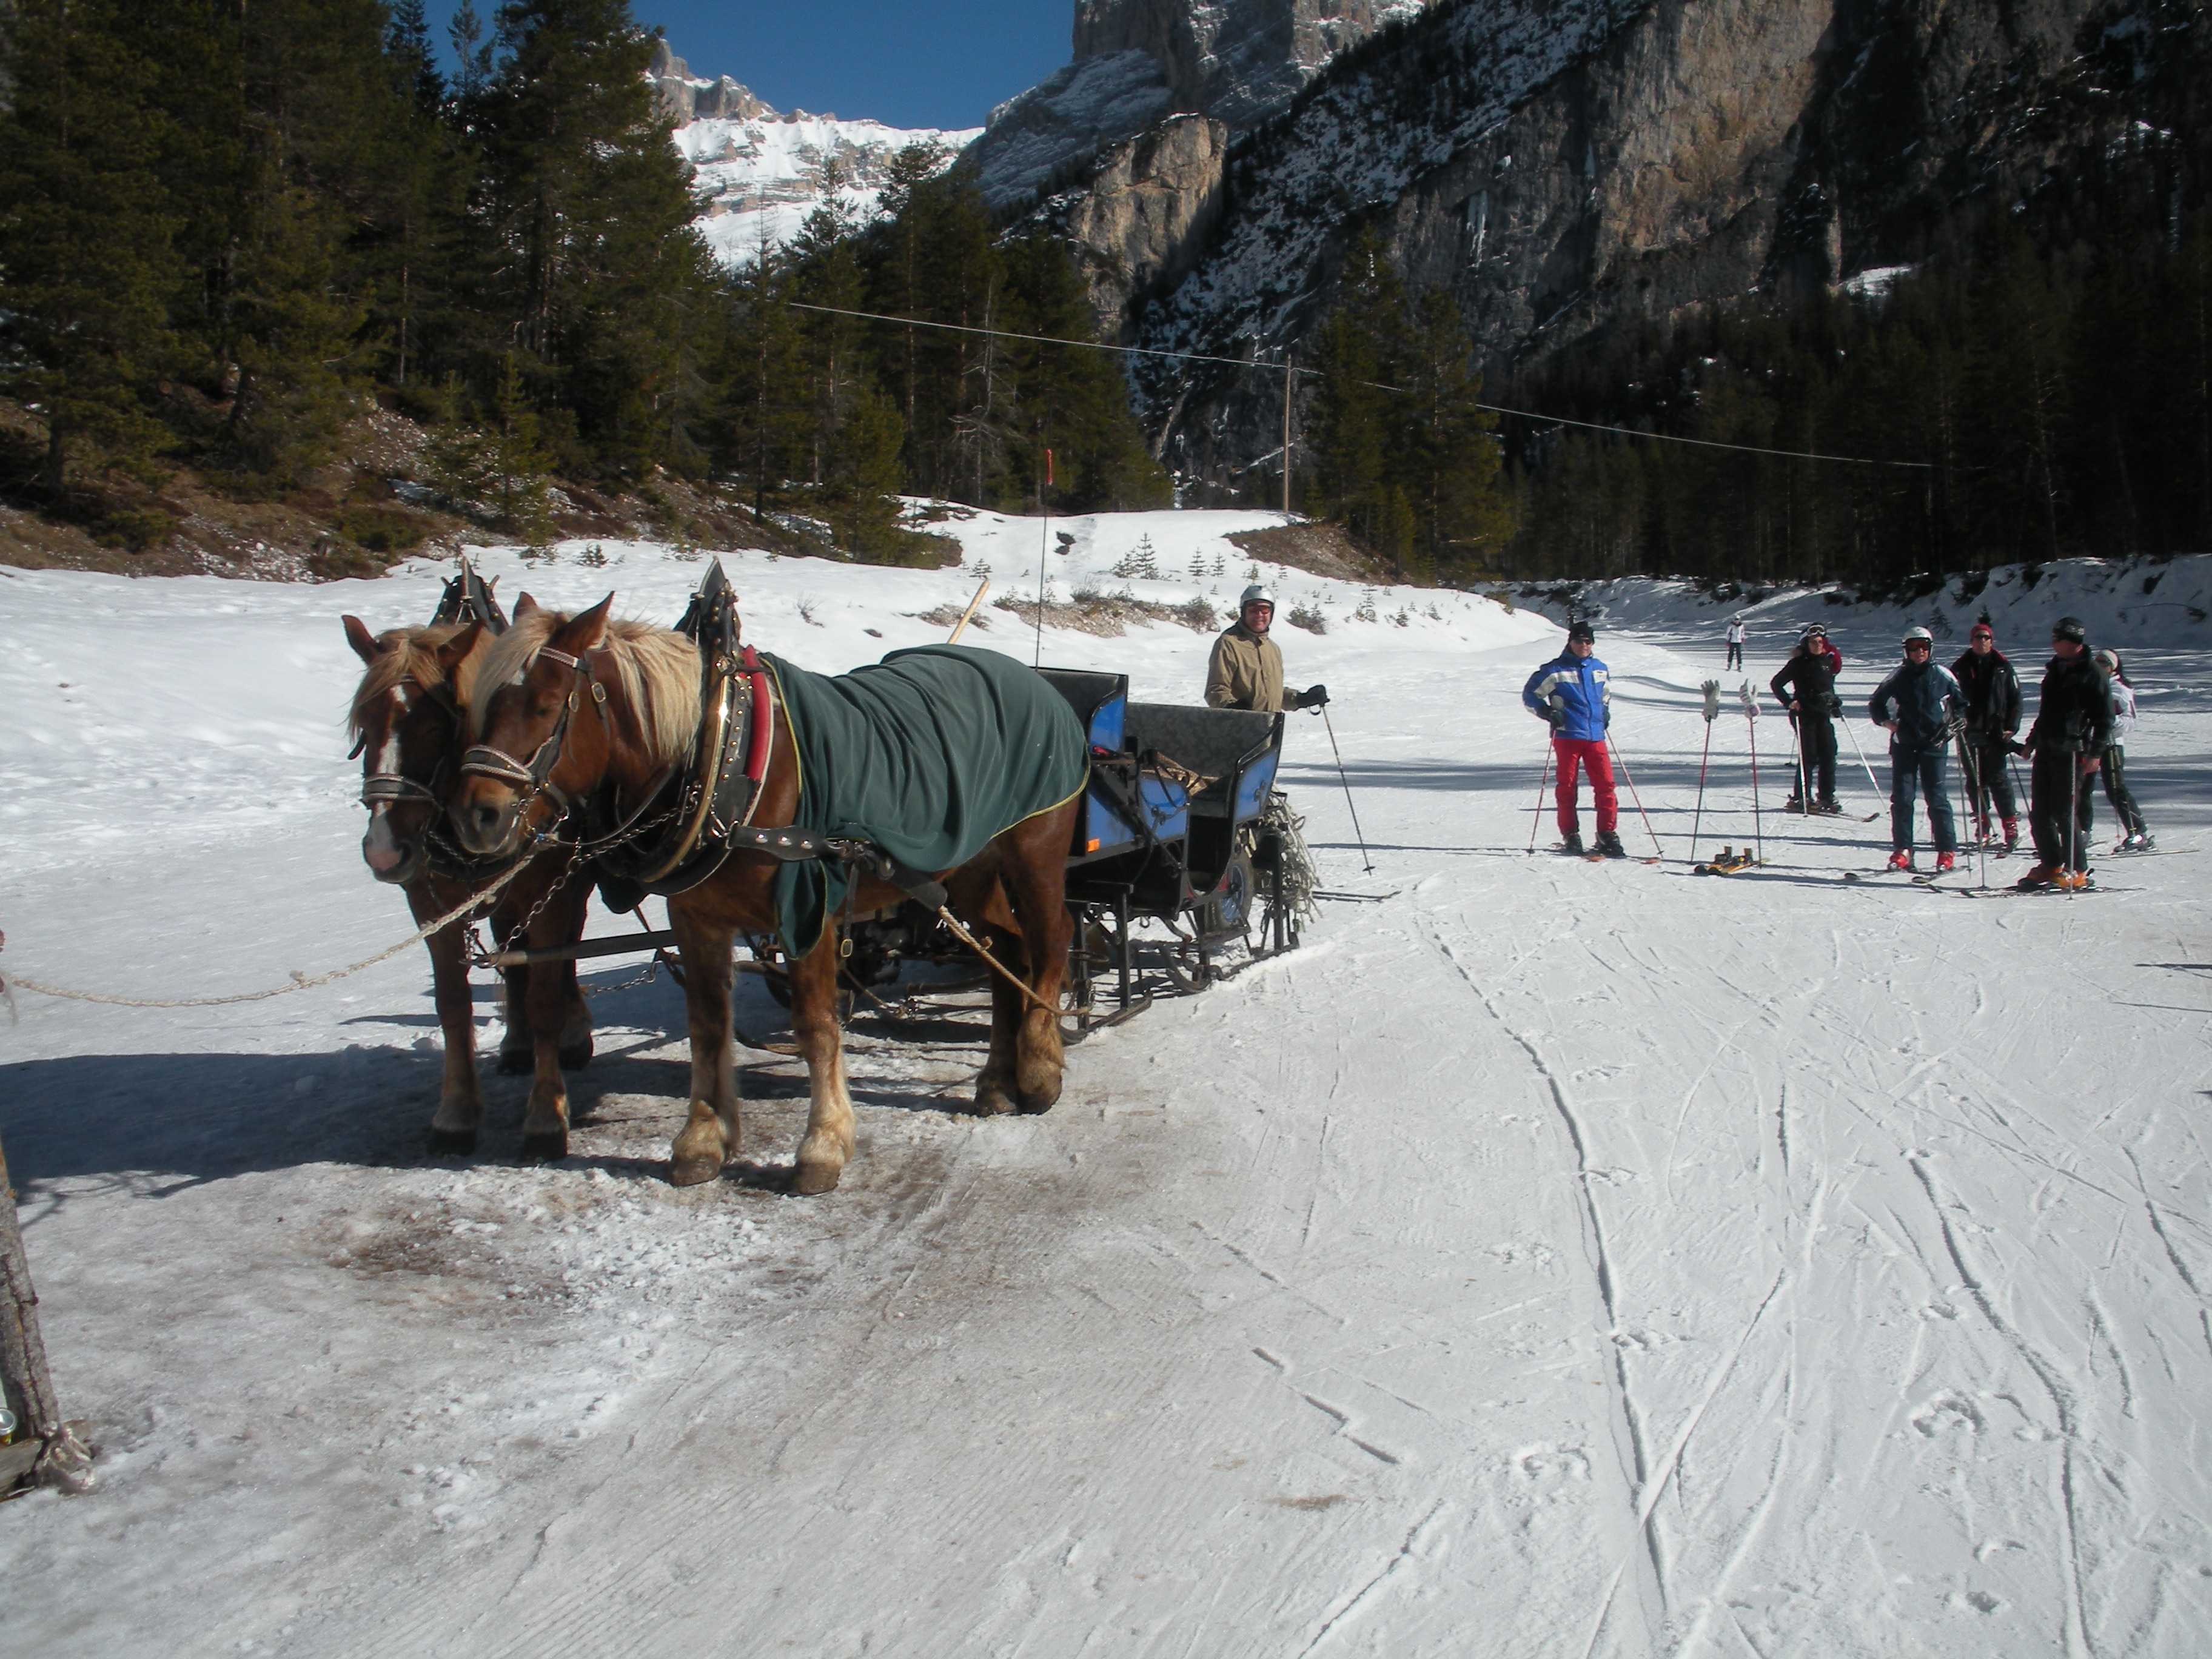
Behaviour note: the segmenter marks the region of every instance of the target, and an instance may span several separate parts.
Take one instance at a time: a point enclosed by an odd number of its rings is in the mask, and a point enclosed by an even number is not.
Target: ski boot
[[[2052,884],[2062,891],[2081,891],[2090,884],[2087,870],[2061,870],[2054,873]]]
[[[2145,830],[2137,830],[2125,836],[2114,849],[2118,853],[2149,852],[2154,846],[2154,839]]]
[[[1802,814],[1806,810],[1800,796],[1793,793],[1784,802],[1781,810],[1786,813]]]
[[[1595,845],[1595,852],[1609,859],[1624,859],[1628,857],[1616,831],[1601,831],[1597,836]]]
[[[1939,875],[1954,871],[1956,867],[1956,855],[1950,852],[1942,852],[1937,854],[1935,869],[1935,872]]]
[[[2014,885],[2020,891],[2035,891],[2057,888],[2061,872],[2050,866],[2038,864],[2020,878]]]
[[[1910,872],[1914,868],[1911,852],[1906,849],[1899,849],[1892,853],[1886,867],[1891,871]]]
[[[1816,812],[1821,815],[1840,815],[1844,810],[1838,800],[1832,796],[1820,800],[1815,808]]]
[[[2011,855],[2018,846],[2019,837],[2018,822],[2016,818],[2007,818],[2002,820],[2003,841],[1996,856],[2004,857]]]
[[[1578,832],[1571,831],[1565,834],[1560,849],[1563,854],[1581,856],[1585,854],[1585,849]]]

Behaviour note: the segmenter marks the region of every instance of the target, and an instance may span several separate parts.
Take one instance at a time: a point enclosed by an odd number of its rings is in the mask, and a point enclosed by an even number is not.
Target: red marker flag
[[[1044,452],[1045,459],[1045,483],[1048,486],[1054,483],[1054,454],[1051,447],[1047,447]]]

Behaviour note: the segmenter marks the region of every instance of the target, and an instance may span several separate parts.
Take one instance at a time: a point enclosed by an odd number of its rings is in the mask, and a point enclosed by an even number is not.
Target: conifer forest
[[[709,483],[758,513],[801,514],[854,557],[915,557],[896,495],[1060,513],[1272,496],[1274,486],[1168,476],[1134,413],[1124,359],[1014,337],[1101,342],[1099,323],[1071,252],[1038,216],[988,210],[968,173],[921,148],[900,155],[874,221],[821,207],[792,242],[725,270],[696,234],[690,177],[643,76],[653,45],[626,0],[520,0],[461,9],[442,52],[415,0],[0,0],[0,392],[40,417],[39,440],[0,446],[0,498],[137,543],[163,532],[143,486],[185,465],[242,499],[283,497],[343,443],[346,419],[374,399],[428,430],[436,488],[514,538],[541,538],[550,480],[630,489],[661,473]],[[1593,331],[1484,380],[1450,293],[1401,282],[1379,237],[1362,235],[1302,352],[1291,490],[1299,509],[1334,519],[1399,574],[1427,580],[1656,574],[1895,584],[1917,574],[2084,554],[2170,554],[2212,544],[2212,125],[2201,119],[2207,24],[2195,15],[2148,101],[2162,118],[2069,164],[2026,204],[1972,203],[1923,230],[1901,274],[1875,286],[1772,293]]]

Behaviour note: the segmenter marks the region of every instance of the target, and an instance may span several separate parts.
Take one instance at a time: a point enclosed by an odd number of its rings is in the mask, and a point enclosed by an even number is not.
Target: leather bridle
[[[588,660],[548,646],[540,647],[525,667],[525,679],[541,658],[569,669],[575,678],[568,688],[555,725],[526,763],[489,744],[474,744],[465,752],[459,769],[462,776],[480,776],[503,782],[525,792],[515,809],[519,818],[541,794],[550,796],[560,809],[559,817],[565,818],[576,805],[552,781],[552,773],[556,769],[570,720],[580,703],[583,688],[588,685],[594,706],[603,708],[606,700],[605,688],[594,678]]]
[[[442,806],[444,797],[443,785],[450,755],[441,757],[427,785],[402,773],[372,770],[364,775],[359,798],[362,805],[373,811],[418,799],[434,806]],[[457,722],[461,715],[447,686],[441,684],[429,688],[416,687],[423,696],[443,706],[447,716]],[[392,687],[392,696],[401,698],[407,689],[404,684]],[[393,727],[410,710],[403,700]],[[368,743],[365,733],[355,753],[361,753]],[[387,731],[386,742],[393,741],[392,733]]]

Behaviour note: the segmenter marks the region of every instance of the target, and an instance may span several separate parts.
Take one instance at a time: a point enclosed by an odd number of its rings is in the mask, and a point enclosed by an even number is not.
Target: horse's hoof
[[[800,1163],[795,1166],[789,1190],[796,1195],[816,1195],[834,1190],[838,1184],[842,1173],[842,1166],[834,1164]]]
[[[1011,1113],[1017,1109],[1017,1103],[1002,1082],[994,1079],[984,1079],[978,1081],[975,1098],[975,1109],[978,1115],[993,1115]]]
[[[722,1169],[722,1160],[717,1158],[692,1156],[672,1158],[668,1178],[673,1187],[684,1187],[703,1183],[719,1178]]]
[[[531,1132],[525,1135],[522,1146],[522,1156],[526,1161],[550,1162],[562,1159],[568,1155],[568,1138],[565,1131]]]
[[[588,1066],[593,1056],[593,1045],[591,1038],[587,1036],[580,1041],[562,1046],[559,1052],[559,1064],[565,1070],[580,1070]]]
[[[1040,1115],[1050,1110],[1060,1097],[1060,1088],[1056,1082],[1048,1090],[1023,1091],[1018,1096],[1018,1109],[1023,1115]]]
[[[428,1154],[433,1157],[471,1156],[477,1149],[477,1138],[476,1130],[447,1130],[433,1127],[428,1133]]]
[[[497,1068],[501,1075],[522,1075],[530,1073],[534,1068],[534,1061],[532,1051],[529,1048],[503,1048],[498,1054]]]

